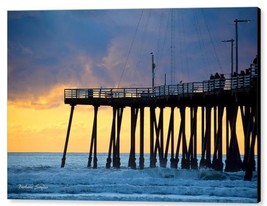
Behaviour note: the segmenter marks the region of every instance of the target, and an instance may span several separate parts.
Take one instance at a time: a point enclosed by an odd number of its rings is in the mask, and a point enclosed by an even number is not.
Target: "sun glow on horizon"
[[[15,105],[13,101],[12,104],[8,104],[8,152],[63,152],[69,118],[70,106],[66,105],[43,109],[37,109],[21,107],[21,104]],[[75,107],[70,136],[68,152],[88,152],[91,139],[94,112],[92,106],[78,106]],[[98,122],[97,135],[98,141],[97,150],[99,153],[108,152],[109,142],[112,123],[112,107],[100,107],[98,114]],[[123,119],[121,131],[121,153],[129,153],[130,149],[130,108],[124,108]],[[149,153],[150,139],[149,109],[145,108],[145,119],[144,126],[145,132],[144,138],[145,153]],[[245,153],[243,148],[244,140],[240,111],[237,120],[237,135],[241,154]],[[197,138],[198,144],[197,153],[201,155],[201,110],[199,107],[197,126]],[[170,109],[164,109],[164,146],[165,148],[168,129]],[[180,119],[178,110],[175,110],[175,128],[174,134],[175,139],[174,143],[176,149]],[[186,132],[187,144],[189,143],[190,133],[190,119],[189,108],[186,111]],[[137,122],[136,135],[136,153],[139,153],[139,125]],[[225,155],[225,124],[223,127],[223,152]],[[211,151],[213,151],[213,123],[211,126]],[[159,114],[158,108],[155,114]],[[225,121],[225,114],[222,120]],[[254,152],[257,154],[257,147]],[[139,123],[139,115],[138,120]]]

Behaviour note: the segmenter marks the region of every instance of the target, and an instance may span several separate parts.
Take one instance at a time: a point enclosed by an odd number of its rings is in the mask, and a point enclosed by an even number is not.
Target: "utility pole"
[[[170,75],[171,81],[171,85],[175,84],[175,9],[171,9],[171,71]]]
[[[237,75],[238,73],[238,23],[245,23],[243,22],[247,23],[251,21],[249,20],[240,20],[236,19],[234,20],[235,24],[235,32],[236,40],[235,38],[236,50],[236,71],[235,71]]]
[[[154,62],[154,56],[153,52],[149,53],[152,55],[152,92],[154,97],[154,92],[155,82],[154,84],[155,76],[155,68],[156,66]]]
[[[232,39],[228,40],[224,40],[221,42],[230,42],[231,44],[231,78],[233,75],[233,44],[234,40]]]

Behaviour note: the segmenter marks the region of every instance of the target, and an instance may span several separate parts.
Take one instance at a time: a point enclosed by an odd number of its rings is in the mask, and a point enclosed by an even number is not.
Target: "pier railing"
[[[190,95],[198,93],[211,93],[227,91],[238,91],[251,88],[255,86],[255,80],[258,75],[256,69],[254,69],[248,74],[240,75],[229,78],[220,78],[208,80],[202,82],[198,82],[182,83],[174,85],[166,85],[158,86],[153,89],[151,87],[143,88],[94,88],[64,89],[64,99],[74,99],[97,98],[158,98],[168,96],[179,96]]]

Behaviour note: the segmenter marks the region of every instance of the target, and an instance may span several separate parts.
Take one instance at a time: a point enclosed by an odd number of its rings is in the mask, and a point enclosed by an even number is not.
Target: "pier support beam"
[[[155,108],[150,108],[150,133],[150,151],[152,152],[150,155],[150,167],[153,168],[156,166],[156,157],[158,151],[158,153],[160,163],[160,167],[166,167],[166,160],[165,162],[163,158],[164,140],[164,136],[163,129],[164,131],[163,124],[163,118],[164,108],[162,107],[160,107],[160,111],[158,123],[157,123],[155,111]],[[154,130],[156,134],[156,139],[154,143]]]
[[[150,107],[150,168],[154,168],[156,167],[156,163],[157,161],[155,156],[154,155],[154,129],[155,113],[155,107]]]
[[[215,105],[214,110],[214,129],[215,133],[214,140],[214,152],[212,164],[212,168],[216,170],[221,171],[223,170],[222,151],[222,133],[223,117],[224,107],[221,105],[220,104],[217,108]],[[218,129],[216,126],[218,122]],[[218,111],[218,116],[217,114]]]
[[[165,159],[164,158],[163,153],[164,155],[164,123],[163,125],[164,119],[164,107],[160,107],[160,115],[159,119],[157,135],[157,139],[160,140],[159,145],[159,155],[160,163],[160,167],[166,167],[166,163],[167,163]]]
[[[190,138],[189,147],[187,155],[187,160],[189,161],[190,165],[189,165],[191,169],[198,169],[197,158],[197,113],[198,107],[191,107],[190,110],[190,127],[191,133]]]
[[[253,171],[255,171],[256,164],[255,161],[255,152],[254,150],[256,139],[257,138],[259,134],[258,133],[259,126],[258,125],[258,112],[256,112],[257,108],[256,110],[257,105],[254,105],[251,109],[251,116],[253,117],[250,117],[251,121],[249,124],[252,128],[251,131],[251,136],[250,134],[247,138],[250,140],[247,140],[246,146],[247,148],[245,149],[247,154],[246,153],[247,159],[244,158],[243,164],[243,168],[244,166],[246,167],[242,169],[245,170],[245,175],[244,180],[251,180],[253,175]]]
[[[244,106],[240,106],[241,113],[243,126],[244,136],[244,156],[242,168],[245,171],[248,166],[249,158],[250,158],[251,144],[254,133],[253,133],[254,131],[253,130],[256,123],[255,119],[255,106],[246,105]],[[255,171],[255,160],[253,156],[252,165],[252,170]]]
[[[111,160],[111,153],[113,150],[113,167],[116,168],[120,168],[120,135],[121,127],[123,112],[124,107],[113,107],[113,117],[111,133],[110,140],[108,156],[106,166],[106,168],[110,168]]]
[[[96,169],[97,167],[97,120],[98,106],[94,106],[94,117],[93,128],[92,132],[90,148],[89,153],[88,162],[87,167],[90,168],[91,166],[92,156],[92,152],[94,152],[93,165],[93,168]],[[94,147],[94,151],[93,150]]]
[[[128,167],[133,168],[131,169],[136,169],[136,164],[135,159],[136,161],[135,154],[135,143],[136,135],[135,137],[136,131],[137,122],[138,114],[138,108],[132,107],[131,108],[131,139],[130,154],[129,158]]]
[[[226,158],[225,172],[226,171],[228,171],[233,172],[238,171],[242,168],[242,164],[240,154],[237,138],[236,131],[236,122],[238,111],[238,106],[235,104],[231,104],[233,105],[228,105],[226,108],[228,120],[227,126],[228,128],[228,122],[230,125],[230,131],[231,137],[229,145],[226,145],[227,148],[228,146],[228,152]]]
[[[140,151],[139,164],[139,168],[142,169],[144,168],[144,107],[141,107],[140,110]]]
[[[179,160],[179,153],[181,144],[182,142],[182,155],[181,168],[184,169],[189,169],[189,162],[187,158],[187,146],[185,130],[185,107],[183,106],[179,108],[180,114],[180,126],[179,131],[177,144],[176,151],[174,167],[176,168]]]
[[[173,168],[177,168],[177,163],[175,159],[174,158],[174,107],[171,107],[171,111],[169,123],[169,127],[167,137],[165,152],[164,160],[167,164],[167,159],[169,148],[169,144],[171,140],[171,150],[170,167]]]
[[[202,107],[202,155],[200,163],[200,167],[209,168],[211,167],[211,111],[212,107],[210,106],[205,106],[207,107]]]
[[[66,137],[64,149],[62,160],[61,164],[61,168],[63,168],[65,166],[66,154],[68,146],[69,138],[71,127],[73,115],[74,110],[75,106],[76,105],[71,105],[71,109],[70,114],[68,126]]]
[[[187,149],[187,145],[185,129],[186,115],[185,116],[186,110],[186,108],[185,107],[181,107],[180,110],[181,122],[180,129],[182,130],[181,134],[182,140],[182,153],[181,168],[184,169],[189,169],[189,164],[190,162],[188,158],[187,160],[187,153],[188,153]]]

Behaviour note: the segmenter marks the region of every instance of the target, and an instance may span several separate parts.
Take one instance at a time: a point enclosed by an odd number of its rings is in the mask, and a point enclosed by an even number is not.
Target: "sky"
[[[171,9],[129,9],[127,10],[104,10],[12,11],[8,11],[8,136],[8,152],[62,152],[65,139],[70,109],[69,105],[64,105],[64,88],[131,87],[151,87],[151,52],[155,53],[156,73],[156,86],[164,84],[164,75],[167,75],[167,84],[170,84],[171,63]],[[251,23],[240,23],[238,28],[239,34],[239,70],[248,68],[257,54],[257,8],[234,8],[218,9],[175,9],[175,46],[175,82],[187,82],[202,81],[208,79],[210,75],[218,72],[228,75],[230,71],[230,44],[221,41],[235,38],[234,19],[249,19]],[[92,131],[93,113],[93,108],[89,106],[77,106],[75,110],[68,151],[77,152],[87,152]],[[99,141],[98,152],[107,152],[112,120],[112,109],[107,107],[100,107],[98,135]],[[129,152],[130,120],[130,112],[126,110],[123,117],[122,136],[122,152]],[[146,144],[145,149],[149,151],[148,140],[149,136],[148,117],[145,121]],[[242,136],[241,122],[239,118],[238,125],[238,133]],[[165,124],[168,123],[167,112]]]

